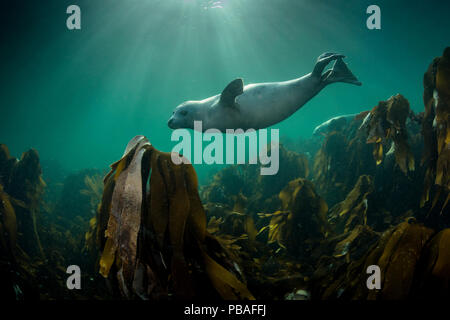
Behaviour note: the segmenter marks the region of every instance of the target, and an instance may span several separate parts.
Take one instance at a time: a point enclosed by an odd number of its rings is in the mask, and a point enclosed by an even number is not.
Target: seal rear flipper
[[[327,52],[322,54],[318,57],[313,71],[312,74],[318,77],[320,77],[321,76],[324,69],[331,61],[341,58],[341,59],[346,57],[342,54]]]
[[[361,86],[362,83],[356,78],[347,66],[347,64],[341,59],[343,58],[338,58],[335,62],[332,69],[325,72],[321,77],[321,81],[326,85],[332,83],[339,82],[343,82]]]
[[[221,104],[225,106],[234,108],[236,107],[235,102],[235,98],[243,93],[243,87],[244,87],[242,78],[237,78],[228,84],[225,88],[221,94],[220,101]]]

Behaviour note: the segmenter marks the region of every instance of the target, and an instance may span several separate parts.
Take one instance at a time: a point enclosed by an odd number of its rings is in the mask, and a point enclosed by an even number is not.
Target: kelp
[[[5,193],[2,185],[0,183],[0,251],[2,256],[7,257],[11,260],[15,260],[15,256],[17,243],[17,224],[15,211],[13,206],[11,203],[11,199],[9,195]]]
[[[365,138],[362,131],[354,128],[354,124],[360,124],[355,120],[351,126],[342,131],[337,131],[329,133],[325,138],[321,148],[315,156],[313,169],[314,183],[316,188],[320,195],[324,197],[328,204],[332,206],[343,200],[347,194],[355,184],[360,175],[369,174],[374,176],[375,170],[375,165],[372,160],[369,146],[365,142]]]
[[[336,244],[333,254],[335,258],[345,257],[348,263],[350,259],[354,260],[360,258],[364,254],[366,249],[377,240],[378,236],[371,228],[366,225],[360,224],[355,226],[352,230],[346,233],[347,236]]]
[[[5,145],[1,145],[0,160],[2,166],[1,171],[1,179],[4,191],[9,195],[17,218],[18,232],[27,235],[26,237],[19,237],[17,240],[23,249],[30,254],[38,254],[41,258],[45,258],[44,252],[41,244],[36,221],[40,207],[44,190],[46,185],[42,178],[42,172],[37,151],[33,149],[23,153],[20,160],[10,157],[8,149]]]
[[[259,233],[261,233],[268,229],[268,238],[267,243],[269,244],[277,242],[280,247],[287,249],[284,243],[288,241],[289,236],[291,232],[290,224],[292,220],[292,213],[289,211],[276,211],[275,213],[269,214],[259,213],[259,218],[264,218],[271,217],[269,224],[261,229],[260,229]]]
[[[430,194],[433,193],[430,212],[435,208],[442,214],[448,206],[450,195],[450,172],[449,168],[450,158],[450,57],[450,47],[447,47],[441,57],[435,58],[424,75],[424,92],[423,96],[425,108],[422,130],[424,137],[424,151],[421,163],[427,166],[424,183],[424,189],[421,201],[422,208],[430,199]]]
[[[207,227],[207,231],[215,236],[219,243],[227,249],[233,261],[238,263],[240,274],[246,279],[251,292],[256,292],[256,299],[279,299],[299,285],[301,287],[306,283],[306,278],[302,273],[302,266],[299,262],[288,257],[285,250],[280,250],[278,245],[270,245],[276,241],[269,241],[269,246],[262,242],[266,233],[263,231],[257,235],[254,219],[243,210],[245,203],[245,198],[240,196],[235,199],[233,211],[217,204],[209,203],[205,206],[209,219]],[[272,214],[260,214],[265,217],[262,219],[256,219],[256,223],[263,223]],[[269,238],[276,238],[271,235],[272,231],[269,231]]]
[[[17,300],[30,299],[37,299],[41,297],[45,297],[47,288],[39,287],[39,283],[48,286],[53,280],[57,271],[53,268],[49,268],[47,264],[48,260],[40,240],[41,227],[38,234],[38,217],[42,203],[42,195],[46,185],[42,178],[39,157],[36,151],[32,149],[22,154],[20,160],[10,156],[6,145],[0,145],[0,265],[1,281],[0,296]],[[50,270],[54,273],[49,282],[48,273],[44,281],[43,271]]]
[[[256,183],[261,194],[261,199],[265,199],[275,194],[278,194],[286,185],[290,181],[295,178],[308,178],[309,174],[309,165],[307,156],[287,149],[283,145],[279,145],[279,163],[281,164],[276,175],[262,175],[257,172]]]
[[[193,167],[189,164],[176,165],[172,162],[170,153],[163,153],[154,148],[144,136],[138,136],[130,141],[122,158],[110,166],[111,170],[104,180],[104,191],[97,224],[98,238],[102,253],[100,261],[100,273],[117,284],[123,297],[130,298],[135,296],[145,299],[169,298],[171,293],[177,298],[183,298],[202,295],[213,290],[224,299],[254,299],[245,285],[240,279],[240,275],[233,262],[228,259],[227,252],[214,237],[206,231],[206,218],[197,190],[197,178]],[[203,284],[200,288],[195,280]],[[103,233],[107,241],[102,238]]]
[[[85,169],[68,174],[56,171],[44,172],[48,185],[46,189],[45,206],[41,206],[41,213],[37,221],[37,225],[43,249],[46,256],[46,260],[38,259],[37,275],[40,288],[41,299],[52,299],[63,297],[70,299],[108,299],[112,298],[107,289],[105,279],[98,274],[98,249],[96,245],[96,209],[97,205],[94,194],[87,194],[83,190],[90,188],[86,184],[86,177],[98,178],[103,170],[95,169]],[[75,262],[82,269],[81,278],[83,290],[74,290],[67,292],[66,282],[67,278],[66,268]],[[47,164],[42,170],[48,169]],[[103,184],[102,177],[99,181]]]
[[[450,289],[450,229],[445,229],[438,234],[433,240],[431,244],[431,248],[437,247],[437,255],[432,268],[430,272],[432,276],[442,281],[443,286],[448,289]]]
[[[279,169],[276,175],[260,175],[260,165],[238,165],[226,167],[218,172],[212,177],[212,181],[200,189],[201,200],[205,203],[220,203],[232,209],[235,204],[235,198],[243,195],[246,199],[246,211],[250,214],[255,214],[260,211],[273,210],[280,204],[277,195],[286,184],[293,179],[298,177],[305,178],[309,177],[309,165],[307,156],[287,149],[283,145],[279,145],[279,163],[283,164]]]
[[[392,140],[392,152],[394,152],[396,163],[403,173],[407,174],[410,171],[414,171],[415,167],[414,162],[414,157],[410,149],[408,141],[408,136],[406,126],[406,121],[411,112],[409,106],[409,102],[402,95],[398,94],[391,97],[386,101],[380,101],[370,112],[367,116],[367,122],[364,127],[367,131],[367,143],[374,144],[373,155],[377,165],[381,164],[383,160],[385,146]]]
[[[222,215],[223,219],[223,224],[221,224],[221,232],[236,236],[247,235],[250,240],[254,240],[257,232],[255,228],[253,218],[246,212],[246,208],[248,201],[246,197],[241,194],[234,197],[234,205],[232,210],[225,210]]]
[[[345,262],[338,263],[338,260],[324,260],[319,263],[315,276],[315,296],[322,299],[357,299],[380,300],[397,300],[412,297],[413,288],[419,280],[418,273],[418,266],[422,256],[426,254],[425,244],[434,235],[434,230],[417,223],[410,218],[398,225],[385,231],[379,239],[374,243],[374,236],[369,236],[372,241],[367,249],[363,251],[362,257],[347,258]],[[381,272],[381,289],[368,290],[366,286],[367,275],[366,270],[371,265],[379,265]],[[340,243],[336,247],[337,252],[343,250],[344,256],[348,256],[347,251],[349,246],[344,245],[346,241],[354,242],[356,235],[365,233],[370,235],[370,229],[366,226],[357,226],[345,241]],[[360,241],[354,248],[362,247],[367,241]],[[335,255],[339,259],[342,255]],[[331,269],[326,267],[331,264]],[[367,231],[361,233],[362,229]]]
[[[349,232],[356,225],[367,225],[368,196],[374,191],[373,178],[367,175],[361,175],[359,178],[355,186],[348,194],[344,201],[340,202],[330,209],[329,220],[333,225],[336,233]]]
[[[234,260],[239,260],[238,256],[240,255],[243,244],[246,250],[249,250],[256,238],[257,232],[253,218],[245,212],[245,208],[246,198],[241,194],[235,197],[235,204],[232,211],[222,206],[212,206],[212,204],[206,205],[205,208],[208,216],[210,217],[207,226],[207,230],[210,234],[214,235],[219,242],[232,256]]]
[[[419,224],[408,222],[402,222],[393,232],[386,244],[378,260],[375,264],[379,266],[383,271],[381,275],[381,291],[369,294],[369,298],[373,298],[377,297],[381,299],[403,299],[408,297],[414,278],[414,274],[416,269],[416,265],[419,259],[424,245],[434,231]]]
[[[418,280],[413,290],[414,295],[423,298],[437,298],[450,297],[450,229],[447,228],[441,231],[432,238],[427,244],[424,249],[424,253],[419,261],[417,274]]]
[[[325,182],[329,180],[335,183],[339,183],[339,171],[335,170],[345,161],[345,153],[341,151],[346,149],[347,143],[346,137],[343,133],[339,132],[331,132],[325,139],[323,142],[322,147],[318,152],[314,164],[314,170],[316,173],[315,180],[319,183]]]
[[[379,243],[380,235],[372,230],[368,225],[357,225],[349,232],[328,238],[322,242],[321,246],[316,249],[313,255],[318,257],[311,280],[312,299],[364,299],[365,297],[358,296],[356,291],[362,287],[365,289],[364,294],[368,291],[366,285],[367,273],[363,266],[365,262],[365,256]]]
[[[448,52],[447,48],[443,56],[434,60],[424,77],[425,113],[414,115],[404,97],[397,95],[358,115],[347,125],[334,125],[322,140],[317,138],[297,140],[297,153],[280,146],[280,172],[274,176],[260,176],[258,165],[228,166],[218,172],[209,184],[201,188],[202,205],[197,189],[197,177],[191,165],[173,165],[169,154],[156,150],[145,137],[138,136],[129,143],[121,159],[111,166],[111,170],[102,183],[98,170],[80,172],[67,178],[58,204],[36,220],[46,257],[45,261],[26,246],[23,253],[21,249],[24,234],[36,246],[29,222],[31,206],[37,214],[40,203],[38,184],[43,188],[36,154],[31,152],[20,160],[11,157],[6,145],[0,145],[0,184],[5,188],[0,194],[0,267],[3,274],[13,274],[14,279],[5,282],[10,290],[18,283],[21,291],[26,287],[16,278],[38,279],[34,285],[43,300],[64,297],[78,299],[94,298],[99,299],[116,298],[154,300],[189,298],[260,299],[394,299],[444,297],[449,295],[450,246],[448,229],[442,230],[442,224],[432,224],[426,215],[429,211],[441,218],[448,215]],[[83,282],[88,284],[84,290],[67,292],[65,267],[74,260],[81,266]],[[380,265],[382,279],[381,290],[367,290],[367,267],[371,265]],[[422,168],[414,166],[422,151],[422,138],[425,145]],[[11,264],[11,248],[15,248],[17,265]],[[310,173],[309,169],[311,156],[316,156]],[[424,191],[421,210],[418,195]],[[86,243],[89,255],[81,248]],[[418,123],[422,123],[422,135],[418,128]],[[95,275],[91,273],[97,259]],[[21,273],[17,264],[27,272]]]
[[[260,218],[270,217],[271,219],[268,225],[262,228],[259,233],[268,230],[268,243],[272,243],[277,242],[281,247],[285,248],[294,255],[303,254],[311,249],[312,242],[319,240],[327,236],[328,230],[328,225],[326,216],[328,209],[326,202],[315,192],[313,184],[309,181],[301,177],[290,182],[279,194],[279,198],[282,204],[280,210],[272,214],[259,213]]]
[[[97,247],[96,246],[96,239],[97,223],[97,219],[98,218],[94,217],[89,220],[89,228],[87,232],[86,231],[84,239],[85,241],[84,247],[83,249],[84,251],[93,253],[94,255],[98,254],[96,252]]]
[[[103,177],[99,174],[95,174],[91,175],[86,175],[84,179],[85,188],[80,191],[80,193],[90,198],[90,204],[92,208],[96,208],[94,213],[97,213],[100,207],[103,191]],[[94,252],[95,250],[96,219],[95,214],[89,221],[89,231],[85,235],[85,245],[84,250],[90,252]]]
[[[327,134],[320,149],[315,156],[313,171],[313,181],[317,191],[327,202],[330,207],[342,202],[358,181],[359,177],[365,175],[372,177],[375,191],[374,195],[376,199],[375,203],[380,210],[377,218],[382,218],[381,211],[390,211],[394,217],[402,215],[406,210],[399,204],[408,203],[407,209],[412,209],[416,207],[415,201],[420,190],[417,180],[421,179],[422,170],[408,171],[408,175],[404,174],[397,162],[402,152],[393,140],[395,138],[398,146],[402,146],[404,141],[408,142],[411,159],[418,158],[422,147],[422,140],[416,120],[405,120],[405,129],[408,133],[407,140],[399,138],[401,134],[391,136],[384,141],[379,139],[379,148],[375,148],[383,160],[377,165],[373,157],[373,145],[377,139],[371,141],[374,143],[367,143],[368,135],[372,140],[376,135],[385,136],[384,128],[401,128],[405,114],[410,118],[416,116],[411,112],[407,113],[407,103],[402,103],[401,99],[397,97],[394,103],[394,98],[382,108],[377,108],[373,115],[369,112],[363,112],[355,118],[364,118],[363,124],[355,120],[348,127]],[[378,229],[387,227],[378,222]],[[388,210],[382,207],[383,202],[387,204]],[[385,156],[384,150],[391,148]],[[398,199],[405,199],[404,203]]]
[[[18,160],[14,157],[11,156],[8,147],[4,144],[0,144],[0,184],[4,185],[5,186],[9,184],[10,179],[9,179],[12,169]]]
[[[85,188],[80,191],[80,193],[89,197],[90,199],[91,206],[94,207],[98,206],[100,204],[103,192],[103,179],[101,175],[99,174],[94,174],[92,175],[86,175],[84,179],[85,187]]]
[[[437,65],[436,80],[436,89],[437,93],[436,114],[435,119],[437,134],[437,146],[438,154],[436,174],[436,179],[435,183],[443,187],[446,187],[447,191],[450,189],[450,172],[449,168],[450,156],[450,47],[447,47]]]
[[[228,166],[217,172],[206,186],[201,187],[200,192],[201,197],[204,203],[219,203],[226,206],[231,209],[234,205],[233,200],[239,194],[246,196],[250,196],[257,187],[255,179],[258,174],[256,171],[256,166],[236,165],[234,166]]]

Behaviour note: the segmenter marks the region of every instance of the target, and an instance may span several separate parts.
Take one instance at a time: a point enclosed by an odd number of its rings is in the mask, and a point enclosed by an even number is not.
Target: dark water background
[[[43,163],[55,163],[69,171],[90,167],[105,168],[120,157],[128,141],[137,134],[144,134],[159,150],[168,151],[176,144],[170,141],[171,130],[167,126],[167,120],[174,107],[185,100],[200,99],[219,93],[234,78],[243,76],[245,83],[288,80],[311,72],[316,58],[324,51],[343,52],[351,69],[363,83],[362,88],[340,83],[326,88],[292,117],[275,126],[280,129],[281,142],[310,136],[314,127],[333,116],[366,110],[397,93],[405,95],[415,112],[423,111],[423,74],[434,57],[440,55],[450,40],[449,1],[376,1],[356,0],[342,1],[280,0],[223,0],[219,8],[212,8],[213,2],[189,0],[21,1],[1,1],[0,100],[0,142],[7,144],[16,157],[29,148],[37,148]],[[70,31],[66,28],[66,7],[71,4],[80,5],[82,14],[82,30]],[[374,3],[381,7],[382,30],[366,29],[366,7]],[[195,166],[203,178],[211,167]]]

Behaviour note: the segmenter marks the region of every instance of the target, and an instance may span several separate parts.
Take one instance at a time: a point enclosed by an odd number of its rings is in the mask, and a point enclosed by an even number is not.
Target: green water
[[[144,134],[159,150],[168,151],[177,143],[170,141],[171,130],[166,125],[174,107],[185,100],[202,99],[218,93],[234,78],[243,77],[245,83],[288,80],[311,72],[316,58],[326,51],[343,53],[350,68],[363,84],[359,87],[341,83],[327,87],[290,118],[274,126],[280,130],[281,142],[285,136],[293,139],[310,136],[314,127],[333,116],[367,110],[396,93],[401,93],[408,99],[414,112],[423,111],[423,75],[433,58],[440,55],[450,42],[449,1],[373,1],[249,0],[223,0],[220,8],[211,8],[207,1],[194,0],[56,1],[2,1],[0,17],[2,26],[0,61],[0,143],[6,143],[16,157],[29,148],[37,149],[43,161],[56,161],[69,170],[94,167],[105,168],[120,157],[128,141],[137,134]],[[69,31],[66,27],[66,7],[71,4],[80,5],[82,30]],[[366,26],[366,7],[375,3],[381,7],[381,30],[368,30]],[[210,168],[204,165],[195,167],[202,177]]]

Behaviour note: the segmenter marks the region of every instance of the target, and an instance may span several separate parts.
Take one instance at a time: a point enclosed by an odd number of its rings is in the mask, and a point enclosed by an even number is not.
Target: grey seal
[[[347,125],[352,121],[353,121],[358,114],[349,114],[347,115],[343,115],[334,117],[324,122],[319,125],[313,130],[313,134],[314,136],[323,135],[335,130],[337,130]]]
[[[246,130],[252,128],[256,130],[271,126],[289,117],[330,83],[343,82],[360,86],[361,82],[354,76],[343,60],[344,55],[335,53],[325,53],[319,56],[312,72],[296,79],[280,82],[261,83],[244,85],[241,77],[230,82],[220,94],[198,101],[186,101],[176,107],[168,122],[168,126],[172,129],[185,128],[194,128],[194,121],[202,121],[202,131],[214,128],[224,132],[228,129],[242,129]],[[335,61],[332,69],[322,72],[333,59]]]

